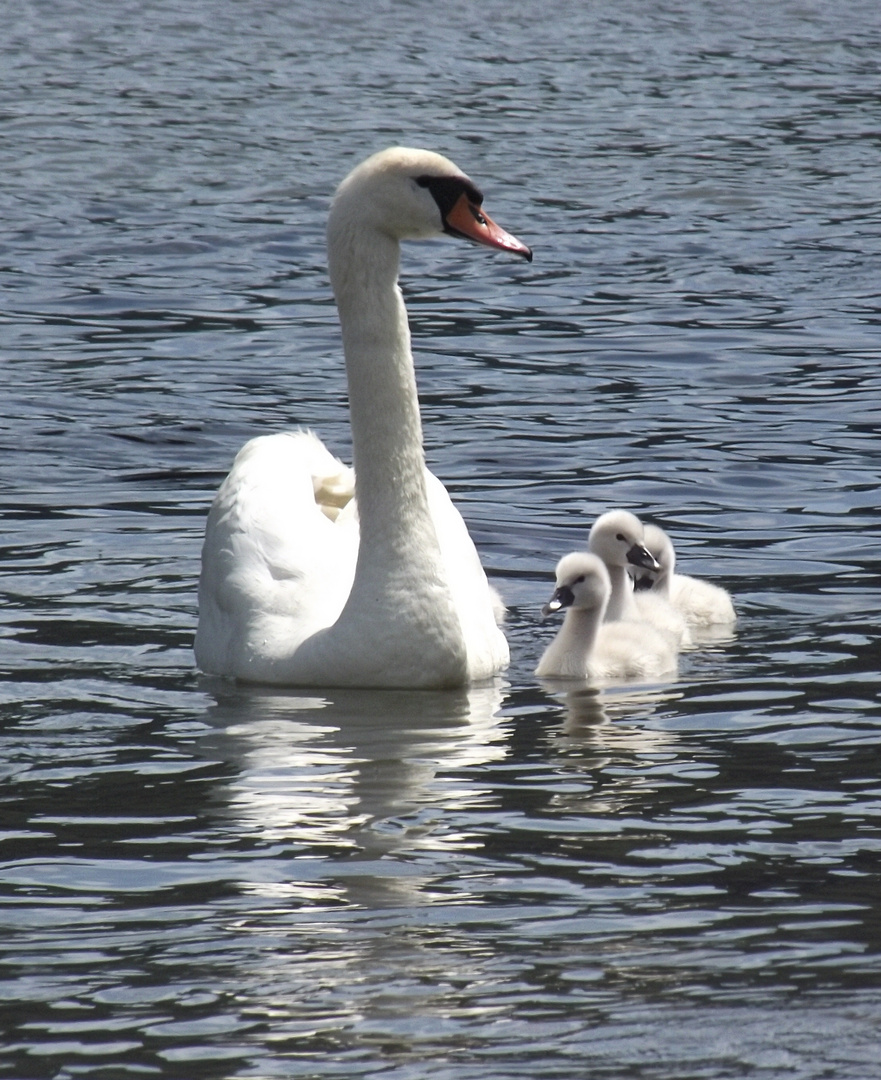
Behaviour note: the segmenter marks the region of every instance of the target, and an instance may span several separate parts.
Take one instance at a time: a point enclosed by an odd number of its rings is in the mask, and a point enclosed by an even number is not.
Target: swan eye
[[[622,533],[617,533],[616,539],[621,542],[628,543],[628,538]]]
[[[464,195],[476,220],[481,224],[486,224],[485,219],[479,209],[483,201],[483,193],[462,176],[439,176],[424,175],[412,178],[418,186],[426,188],[431,194],[438,206],[444,222],[459,199]]]
[[[585,575],[583,574],[574,579],[573,585],[574,584],[583,583],[585,580]]]

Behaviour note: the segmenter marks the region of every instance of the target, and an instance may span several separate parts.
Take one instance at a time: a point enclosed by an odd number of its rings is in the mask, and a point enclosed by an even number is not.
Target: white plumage
[[[264,683],[322,686],[432,687],[458,686],[494,675],[508,663],[508,646],[493,614],[499,598],[489,586],[467,529],[442,484],[425,468],[420,416],[406,312],[397,281],[401,239],[449,233],[531,258],[528,248],[494,224],[481,209],[482,195],[452,162],[429,151],[395,148],[370,157],[350,174],[337,191],[328,222],[329,269],[340,317],[346,363],[356,476],[307,431],[255,438],[240,451],[210,510],[203,549],[196,659],[203,671]]]
[[[638,584],[642,586],[649,585],[649,589],[641,588],[636,593],[637,598],[644,596],[656,596],[668,601],[679,612],[690,626],[697,628],[730,625],[736,623],[736,613],[729,593],[722,586],[689,576],[675,573],[676,558],[672,542],[664,530],[654,525],[646,525],[644,535],[646,546],[658,563],[658,570],[642,569],[637,573]]]
[[[550,601],[543,609],[545,616],[560,610],[565,610],[563,626],[544,653],[535,674],[542,677],[562,677],[608,681],[644,681],[674,674],[677,666],[677,651],[671,640],[646,622],[627,619],[604,621],[612,590],[609,573],[604,562],[598,555],[588,552],[573,552],[561,559],[556,568],[556,589]]]
[[[656,572],[660,567],[646,542],[643,524],[635,514],[625,510],[613,510],[602,514],[594,523],[589,533],[588,549],[602,559],[609,573],[611,594],[606,617],[607,622],[622,619],[646,622],[670,636],[677,648],[690,644],[690,635],[684,618],[669,602],[667,598],[658,594],[649,596],[634,592],[631,574],[635,571],[649,573]]]

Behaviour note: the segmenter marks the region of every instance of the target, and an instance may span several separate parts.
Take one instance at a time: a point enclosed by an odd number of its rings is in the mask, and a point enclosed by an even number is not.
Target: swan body
[[[667,635],[681,648],[689,648],[694,644],[689,626],[683,615],[665,598],[650,591],[639,590],[634,597],[640,620],[647,622]]]
[[[340,316],[349,392],[355,472],[336,459],[310,431],[283,433],[253,439],[240,451],[209,512],[202,555],[195,657],[202,671],[255,682],[288,685],[437,688],[459,686],[490,677],[507,665],[509,648],[494,616],[499,597],[489,586],[468,530],[441,483],[427,470],[406,311],[397,280],[401,240],[447,233],[530,258],[530,249],[493,223],[483,211],[480,191],[450,160],[431,152],[397,147],[369,157],[342,182],[334,198],[328,222],[328,266]]]
[[[644,533],[645,544],[659,565],[659,570],[640,569],[636,575],[637,588],[636,597],[659,597],[668,601],[682,616],[689,625],[697,628],[732,624],[736,622],[736,613],[729,593],[722,587],[700,579],[675,573],[675,553],[672,542],[664,530],[654,525],[646,525]]]
[[[671,637],[678,648],[690,644],[690,636],[685,619],[664,596],[635,593],[631,574],[635,571],[652,573],[660,569],[655,557],[645,542],[644,526],[637,516],[626,510],[615,510],[602,514],[594,523],[589,533],[588,549],[602,559],[608,571],[611,585],[611,595],[606,616],[607,621],[626,620],[647,622]]]
[[[588,552],[574,552],[561,559],[556,568],[556,590],[541,612],[546,616],[564,608],[564,624],[543,655],[535,673],[541,677],[563,677],[609,681],[643,681],[676,673],[677,651],[671,639],[646,622],[628,620],[604,621],[612,592],[612,586],[607,566],[598,555]]]

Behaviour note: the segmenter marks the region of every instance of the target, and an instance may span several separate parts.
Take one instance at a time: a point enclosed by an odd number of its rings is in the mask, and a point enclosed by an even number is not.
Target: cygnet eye
[[[574,584],[583,583],[585,580],[585,575],[583,574],[574,579],[573,585]]]
[[[628,538],[622,533],[618,533],[615,538],[619,541],[626,543],[628,542]]]

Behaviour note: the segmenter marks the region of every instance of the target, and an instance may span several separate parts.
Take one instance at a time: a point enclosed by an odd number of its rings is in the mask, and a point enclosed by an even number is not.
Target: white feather
[[[556,592],[542,612],[546,614],[565,609],[563,626],[543,655],[535,673],[542,677],[564,677],[605,681],[645,681],[675,674],[677,664],[677,651],[670,638],[645,622],[628,620],[604,621],[611,594],[611,584],[608,571],[602,559],[590,552],[573,552],[561,559],[556,568]]]
[[[730,595],[724,588],[713,583],[689,576],[675,573],[676,558],[672,542],[664,530],[654,525],[645,525],[645,544],[661,568],[655,572],[642,570],[638,572],[652,583],[648,591],[637,592],[636,596],[659,597],[668,601],[682,616],[689,625],[696,628],[729,625],[736,623],[736,613]]]
[[[339,187],[328,222],[328,257],[344,341],[356,476],[307,431],[255,438],[240,451],[210,510],[203,549],[196,659],[203,671],[259,682],[291,685],[417,687],[457,686],[492,676],[508,663],[508,643],[496,624],[499,596],[489,585],[466,527],[441,483],[426,468],[406,309],[397,282],[400,240],[441,234],[445,224],[442,196],[435,199],[426,178],[460,190],[472,206],[461,227],[483,243],[530,257],[528,249],[473,209],[479,196],[467,177],[447,159],[427,151],[393,148],[364,161]]]

